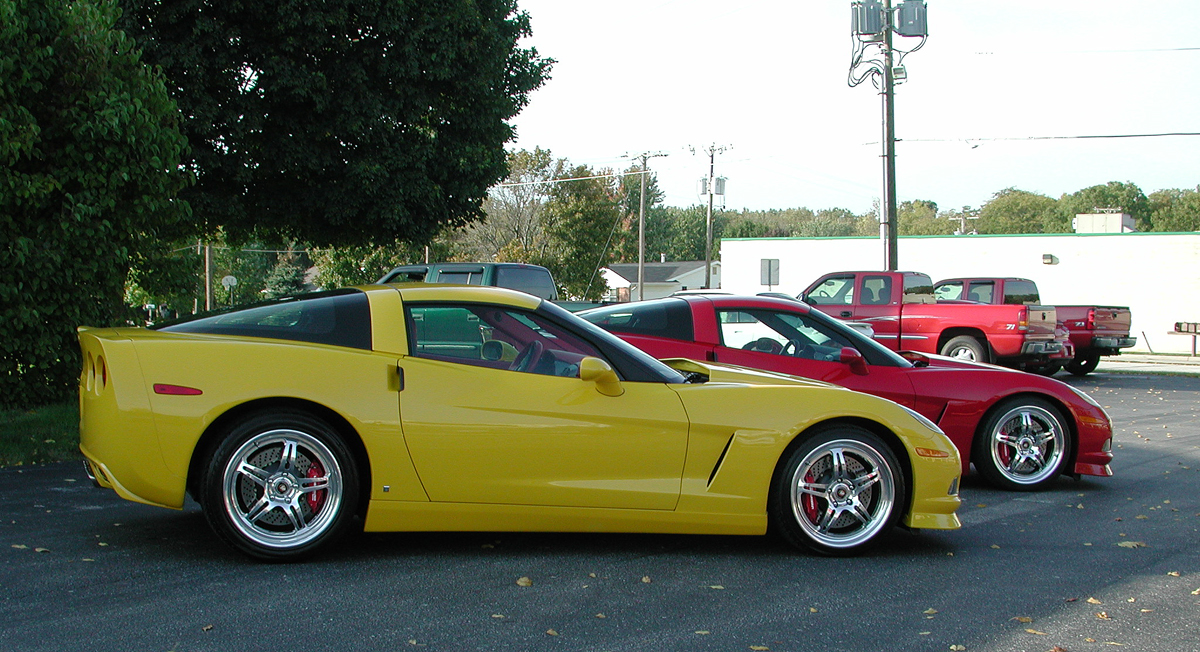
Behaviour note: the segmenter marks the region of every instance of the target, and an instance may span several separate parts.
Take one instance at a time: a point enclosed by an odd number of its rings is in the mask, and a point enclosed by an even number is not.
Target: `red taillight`
[[[153,389],[156,394],[167,395],[183,395],[187,396],[202,395],[202,390],[194,388],[168,384],[154,384]]]
[[[1019,331],[1027,331],[1029,327],[1028,314],[1028,308],[1020,308],[1018,315],[1018,322],[1017,326]]]
[[[1095,317],[1096,319],[1095,309],[1089,309],[1087,320],[1087,330],[1095,330]]]

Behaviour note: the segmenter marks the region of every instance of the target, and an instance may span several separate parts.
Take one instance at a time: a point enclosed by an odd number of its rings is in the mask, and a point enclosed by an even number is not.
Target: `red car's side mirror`
[[[857,349],[850,347],[843,347],[840,352],[839,359],[841,363],[846,364],[850,367],[851,371],[858,375],[867,375],[869,370],[864,357]]]

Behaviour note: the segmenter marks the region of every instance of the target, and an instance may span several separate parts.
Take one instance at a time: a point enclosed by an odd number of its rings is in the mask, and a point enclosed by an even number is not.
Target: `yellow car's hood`
[[[668,358],[661,361],[681,373],[698,373],[709,377],[709,382],[762,385],[791,385],[811,387],[825,387],[845,390],[845,388],[831,383],[778,373],[734,365],[680,358]]]

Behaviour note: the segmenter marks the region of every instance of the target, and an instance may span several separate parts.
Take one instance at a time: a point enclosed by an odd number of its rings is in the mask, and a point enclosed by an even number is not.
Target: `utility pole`
[[[898,225],[895,156],[895,127],[894,88],[896,83],[904,81],[908,76],[902,62],[904,57],[923,46],[928,35],[926,3],[922,0],[901,0],[900,6],[893,10],[893,0],[855,0],[851,3],[852,15],[852,31],[855,37],[855,46],[847,83],[853,88],[869,78],[880,91],[883,107],[883,153],[884,165],[883,198],[881,209],[881,237],[885,245],[885,267],[890,271],[898,270]],[[920,37],[920,43],[910,51],[894,50],[893,34],[908,37]],[[864,57],[865,50],[873,45],[879,48],[882,59]]]
[[[645,218],[646,196],[646,179],[648,172],[648,158],[657,157],[664,157],[669,154],[662,152],[652,153],[645,152],[632,158],[641,158],[641,171],[639,175],[641,179],[640,194],[639,221],[638,229],[639,235],[638,260],[638,301],[644,300],[645,269]],[[626,153],[626,157],[631,156]]]
[[[714,196],[718,194],[724,196],[724,178],[715,179],[715,155],[730,149],[730,146],[717,147],[715,143],[703,150],[710,156],[710,168],[708,177],[704,182],[703,190],[708,196],[708,205],[706,221],[705,260],[705,280],[704,289],[711,289],[711,274],[713,231],[713,221],[712,217],[714,201]],[[689,148],[694,155],[695,148]]]

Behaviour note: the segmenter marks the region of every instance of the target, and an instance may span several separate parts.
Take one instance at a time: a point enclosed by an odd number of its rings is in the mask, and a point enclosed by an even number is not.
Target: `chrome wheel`
[[[233,427],[214,450],[204,477],[200,501],[206,517],[215,532],[233,546],[254,557],[271,560],[295,560],[306,556],[333,540],[346,529],[356,507],[358,492],[355,460],[336,431],[324,422],[304,413],[280,412],[253,416]]]
[[[841,427],[807,442],[795,451],[782,476],[780,503],[774,511],[786,539],[826,554],[850,554],[864,547],[892,525],[897,515],[897,506],[903,502],[904,485],[894,456],[888,448],[871,433],[854,427]]]
[[[272,430],[250,439],[234,453],[223,473],[224,507],[235,528],[248,539],[260,545],[273,548],[285,548],[303,545],[321,534],[329,527],[339,510],[342,497],[342,473],[336,457],[323,443],[306,433],[294,430]]]
[[[1034,489],[1051,482],[1060,472],[1067,457],[1069,437],[1057,410],[1037,399],[1015,402],[1002,406],[992,418],[988,420],[982,443],[986,446],[977,462],[981,472],[999,486],[1015,489]]]
[[[988,362],[986,350],[981,342],[972,336],[956,336],[948,341],[941,350],[941,355],[971,362]]]

